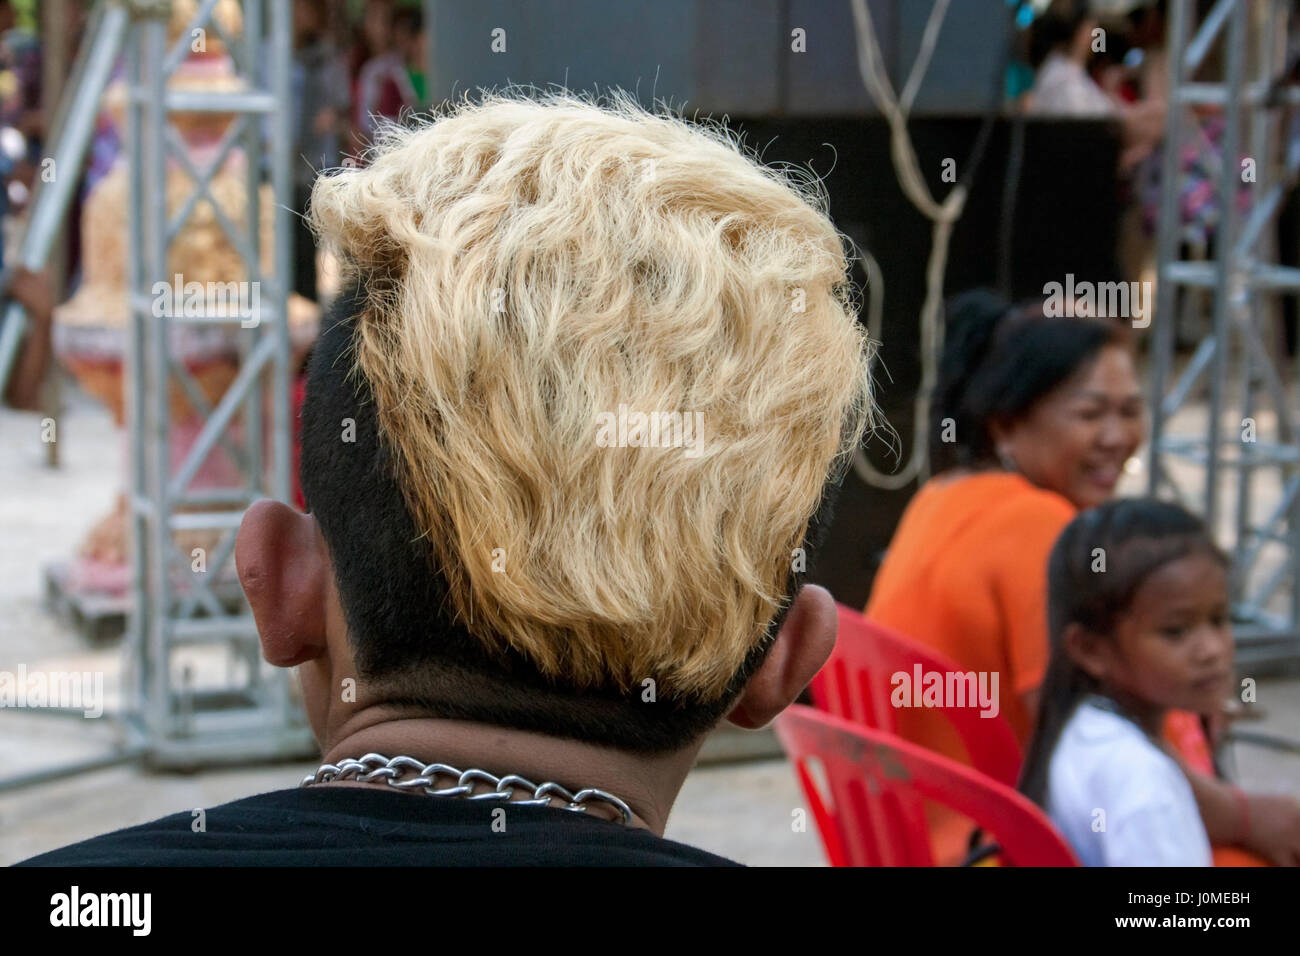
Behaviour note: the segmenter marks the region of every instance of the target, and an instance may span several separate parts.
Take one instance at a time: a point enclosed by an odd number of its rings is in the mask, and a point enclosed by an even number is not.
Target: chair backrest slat
[[[1077,866],[1075,855],[1039,808],[1017,791],[977,771],[891,734],[801,705],[793,705],[776,720],[775,729],[806,793],[833,865],[933,865],[924,807],[928,799],[970,818],[1002,847],[1001,859],[1012,866]],[[814,758],[825,768],[828,793],[821,792],[806,765]]]
[[[833,655],[809,686],[815,704],[819,709],[869,727],[895,734],[900,732],[896,710],[892,705],[893,675],[901,671],[911,676],[917,664],[926,672],[958,673],[964,670],[941,654],[870,620],[845,605],[837,605],[839,631]],[[947,702],[936,708],[958,733],[974,768],[1011,787],[1016,784],[1022,760],[1022,750],[1010,725],[1000,714],[992,717],[982,716],[976,707],[951,705]]]

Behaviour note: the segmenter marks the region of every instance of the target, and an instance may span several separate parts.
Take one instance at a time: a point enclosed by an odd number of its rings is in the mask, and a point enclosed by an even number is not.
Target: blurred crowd
[[[319,171],[339,165],[347,156],[359,157],[370,144],[378,123],[422,110],[429,105],[425,72],[427,35],[420,6],[385,0],[315,2],[298,0],[293,5],[293,52],[291,86],[293,92],[295,209],[304,210],[309,185]],[[42,40],[34,5],[0,0],[0,182],[0,217],[21,213],[37,175],[53,105],[44,94]],[[104,174],[120,151],[121,132],[101,116],[79,194],[83,196]],[[80,48],[90,6],[85,0],[72,0],[62,6],[68,22],[59,26],[57,39],[65,43],[61,62],[70,63]],[[295,284],[299,293],[314,299],[315,279],[311,270],[299,269]],[[0,234],[0,263],[3,267],[4,237]],[[76,242],[71,242],[69,252],[76,259]]]

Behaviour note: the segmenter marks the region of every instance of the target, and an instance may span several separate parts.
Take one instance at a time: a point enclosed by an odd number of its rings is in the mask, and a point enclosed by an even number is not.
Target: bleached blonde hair
[[[855,316],[844,242],[828,218],[818,182],[761,166],[722,128],[648,112],[620,93],[599,103],[566,94],[498,94],[456,105],[435,121],[384,130],[365,168],[347,168],[317,181],[310,201],[313,225],[365,287],[366,305],[357,318],[355,367],[373,390],[380,432],[394,453],[398,482],[464,626],[491,649],[521,651],[543,673],[581,687],[636,688],[652,677],[661,697],[719,699],[784,602],[793,562],[829,478],[841,472],[871,418],[867,339]],[[704,445],[693,458],[680,448],[602,447],[596,438],[598,416],[624,406],[638,411],[701,413]]]

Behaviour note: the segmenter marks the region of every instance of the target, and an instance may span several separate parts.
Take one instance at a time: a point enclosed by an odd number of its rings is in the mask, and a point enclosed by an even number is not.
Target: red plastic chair
[[[791,705],[775,722],[776,733],[793,763],[817,821],[832,865],[869,866],[934,866],[923,803],[930,799],[972,819],[997,842],[1004,866],[1077,866],[1077,858],[1041,810],[1023,795],[963,765],[890,734],[800,705]],[[829,792],[824,794],[808,769],[814,757],[824,766]]]
[[[814,678],[809,688],[817,709],[868,727],[898,735],[897,711],[890,699],[894,690],[893,675],[902,672],[913,675],[915,665],[920,664],[923,672],[949,673],[965,670],[944,656],[889,629],[868,620],[850,608],[837,604],[839,630],[836,645],[828,662]],[[1009,723],[1000,715],[984,718],[975,707],[944,706],[932,709],[943,714],[961,738],[974,769],[1010,787],[1015,787],[1023,758],[1021,748]]]

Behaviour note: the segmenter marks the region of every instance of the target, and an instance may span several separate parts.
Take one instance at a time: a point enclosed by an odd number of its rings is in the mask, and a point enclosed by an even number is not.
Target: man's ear
[[[328,551],[313,517],[266,498],[253,504],[244,515],[237,536],[235,550],[236,571],[255,618],[265,659],[275,666],[291,667],[326,654],[326,604],[330,566]]]
[[[815,585],[804,585],[797,594],[779,630],[771,650],[738,699],[728,716],[731,722],[745,729],[758,729],[765,726],[798,697],[825,663],[833,650],[837,632],[837,615],[834,599],[826,589]]]

